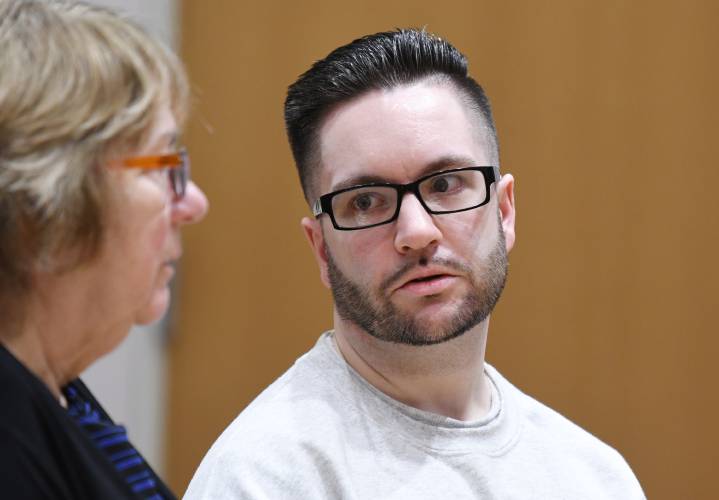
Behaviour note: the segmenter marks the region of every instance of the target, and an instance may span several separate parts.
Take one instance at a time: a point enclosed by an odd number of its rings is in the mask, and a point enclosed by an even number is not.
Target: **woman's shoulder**
[[[4,347],[0,346],[0,482],[10,488],[11,498],[52,498],[54,489],[62,498],[63,483],[60,471],[54,466],[57,442],[52,436],[56,424],[52,415],[52,404],[58,405],[49,394],[45,395],[40,382],[15,359]]]
[[[52,397],[49,392],[38,379],[17,360],[12,355],[7,349],[0,345],[0,429],[9,428],[23,428],[31,430],[38,425],[38,416],[48,410],[51,404],[59,405]]]

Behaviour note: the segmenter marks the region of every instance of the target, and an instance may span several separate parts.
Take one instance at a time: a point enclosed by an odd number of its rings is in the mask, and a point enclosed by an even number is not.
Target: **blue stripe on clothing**
[[[116,424],[104,416],[100,409],[82,398],[78,390],[71,383],[63,389],[68,402],[68,414],[77,422],[99,449],[103,451],[131,489],[147,500],[165,500],[158,490],[158,479],[137,451],[129,441],[124,427]]]
[[[144,491],[148,489],[154,488],[156,485],[155,481],[151,479],[148,479],[132,486],[132,490],[137,493]]]
[[[124,432],[123,433],[115,436],[110,437],[103,439],[97,440],[96,443],[100,448],[105,448],[119,443],[128,442],[127,437]]]
[[[115,466],[118,471],[122,471],[134,466],[142,464],[143,460],[138,456],[133,457],[116,463]]]
[[[138,451],[133,448],[129,448],[109,455],[109,458],[114,462],[127,457],[134,455],[138,455]]]
[[[124,428],[118,427],[115,428],[110,427],[94,432],[89,435],[93,440],[97,440],[98,438],[117,433],[121,432],[125,432]]]
[[[128,483],[132,483],[142,479],[145,479],[151,476],[150,472],[148,470],[144,470],[138,473],[127,476],[126,475],[126,480]]]

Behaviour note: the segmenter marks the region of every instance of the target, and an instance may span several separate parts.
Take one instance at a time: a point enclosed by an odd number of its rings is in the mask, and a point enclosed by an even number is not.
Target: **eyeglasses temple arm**
[[[317,217],[323,213],[321,201],[321,199],[318,199],[313,203],[312,207],[312,211],[314,216]]]

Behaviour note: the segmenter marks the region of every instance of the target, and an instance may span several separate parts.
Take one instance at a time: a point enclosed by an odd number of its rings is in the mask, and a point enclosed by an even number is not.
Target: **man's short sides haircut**
[[[498,163],[498,146],[495,127],[489,101],[483,89],[468,73],[467,58],[448,42],[424,30],[410,29],[399,29],[366,36],[336,49],[323,59],[316,62],[289,87],[285,105],[285,118],[287,133],[305,197],[310,204],[320,193],[315,192],[319,161],[319,130],[327,114],[337,106],[372,90],[389,89],[418,82],[424,79],[435,79],[439,82],[447,82],[454,86],[465,103],[478,114],[488,147],[491,161]]]

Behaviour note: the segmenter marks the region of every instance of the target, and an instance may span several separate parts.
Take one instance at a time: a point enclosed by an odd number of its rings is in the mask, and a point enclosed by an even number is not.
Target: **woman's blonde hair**
[[[183,122],[187,111],[188,87],[186,75],[175,55],[133,23],[108,10],[74,1],[0,0],[0,316],[7,317],[11,299],[25,296],[31,289],[32,272],[37,269],[54,270],[68,269],[97,255],[103,236],[103,196],[106,191],[103,165],[110,159],[131,152],[141,146],[151,128],[161,106],[169,105],[179,125]]]

